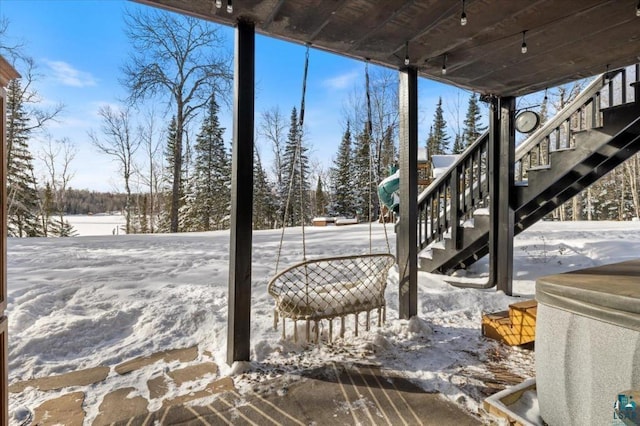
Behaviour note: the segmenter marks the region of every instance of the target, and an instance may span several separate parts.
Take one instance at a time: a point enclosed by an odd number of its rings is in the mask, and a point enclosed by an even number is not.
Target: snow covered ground
[[[101,365],[113,365],[130,358],[163,350],[198,345],[201,351],[210,350],[225,375],[233,370],[225,364],[229,232],[143,235],[111,235],[117,219],[102,217],[109,225],[100,231],[75,227],[86,236],[62,239],[8,239],[9,379],[9,383]],[[407,377],[426,390],[437,391],[475,413],[481,408],[481,378],[492,375],[489,365],[498,365],[521,378],[533,376],[533,353],[522,349],[505,348],[480,336],[481,313],[506,309],[508,304],[520,300],[491,290],[458,289],[446,284],[441,276],[419,273],[419,318],[408,321],[398,319],[398,273],[392,269],[387,290],[387,323],[355,337],[350,326],[343,342],[304,350],[303,345],[281,340],[280,331],[273,329],[273,301],[266,291],[267,280],[274,275],[280,230],[254,232],[251,344],[253,361],[250,370],[236,377],[237,387],[253,388],[266,378],[303,368],[324,365],[328,360],[377,362]],[[631,259],[640,253],[640,222],[541,222],[515,238],[515,294],[532,299],[537,276]],[[306,228],[307,258],[369,252],[369,225]],[[146,377],[136,375],[118,376],[92,386],[85,403],[100,401],[104,394],[125,384],[146,395]],[[287,229],[280,269],[302,260],[302,249],[300,228]],[[45,396],[41,392],[29,389],[10,396],[10,412],[39,405]],[[386,252],[384,227],[378,223],[372,226],[374,250]],[[485,259],[467,272],[467,278],[480,280],[488,275]],[[392,227],[388,227],[392,254],[396,243]],[[89,412],[87,422],[96,414]]]
[[[72,225],[78,236],[116,235],[125,234],[124,229],[125,219],[124,215],[114,215],[97,214],[93,215],[73,215],[65,216],[65,219]]]

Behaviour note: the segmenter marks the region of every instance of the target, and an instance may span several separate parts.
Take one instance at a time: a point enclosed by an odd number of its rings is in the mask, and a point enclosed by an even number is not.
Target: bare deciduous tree
[[[65,230],[65,225],[64,216],[66,209],[66,194],[70,181],[75,176],[75,171],[71,170],[71,164],[77,153],[77,149],[73,143],[67,138],[54,141],[49,135],[40,153],[40,158],[44,164],[48,174],[47,181],[52,192],[53,200],[58,214],[60,230]],[[45,236],[48,232],[48,224],[43,219],[43,225]],[[45,217],[50,213],[45,211],[42,216]]]
[[[124,75],[122,81],[129,91],[129,100],[132,104],[144,99],[160,96],[167,96],[175,114],[177,130],[173,174],[170,222],[170,231],[178,232],[178,216],[183,166],[183,136],[186,124],[207,104],[214,93],[217,99],[227,99],[232,79],[230,56],[224,48],[225,40],[219,28],[199,19],[156,10],[127,10],[125,14],[126,34],[133,48],[133,52],[122,69]]]
[[[374,174],[374,180],[381,176],[384,165],[381,161],[384,138],[395,140],[399,120],[398,105],[398,78],[397,73],[387,69],[373,67],[370,71],[369,92],[369,99],[371,106],[371,152],[373,156],[375,165]],[[369,119],[366,92],[366,83],[361,87],[355,88],[347,100],[344,107],[345,127],[346,129],[346,121],[350,123],[352,128],[357,132],[367,127]]]
[[[102,119],[101,132],[104,138],[100,138],[94,131],[89,132],[89,137],[94,146],[101,152],[106,155],[111,156],[118,164],[124,181],[126,197],[125,208],[126,233],[131,233],[131,218],[132,202],[131,179],[134,170],[133,166],[134,156],[140,145],[141,141],[134,133],[132,128],[130,112],[127,108],[116,110],[107,105],[99,108],[98,114]]]
[[[0,54],[9,60],[14,61],[18,58],[22,58],[23,54],[24,43],[21,41],[9,42],[9,39],[7,35],[10,22],[6,17],[0,17]]]
[[[139,126],[138,131],[141,144],[144,150],[145,160],[146,166],[137,167],[137,173],[148,192],[148,198],[146,201],[146,208],[139,210],[148,216],[147,225],[148,228],[146,232],[153,233],[156,228],[156,208],[159,204],[158,195],[161,191],[162,159],[161,160],[162,148],[162,142],[165,136],[163,131],[156,129],[156,112],[150,111],[145,117],[143,123]]]
[[[287,129],[285,120],[279,108],[276,106],[262,112],[258,131],[260,136],[264,137],[270,144],[273,155],[273,172],[275,176],[276,185],[280,187],[283,180],[283,166],[282,168],[284,146],[287,134]]]

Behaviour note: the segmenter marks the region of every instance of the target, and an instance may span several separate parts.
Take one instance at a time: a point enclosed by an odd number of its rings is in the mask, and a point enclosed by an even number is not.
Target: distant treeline
[[[78,190],[69,188],[65,194],[65,214],[92,214],[112,212],[122,212],[125,208],[126,198],[126,194],[105,192],[98,192],[87,190]]]

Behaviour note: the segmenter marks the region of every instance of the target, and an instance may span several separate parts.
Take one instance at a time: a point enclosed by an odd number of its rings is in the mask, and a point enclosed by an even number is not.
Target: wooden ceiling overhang
[[[233,13],[227,13],[225,0],[221,9],[215,8],[215,0],[134,0],[139,2],[175,11],[226,25],[233,25],[241,18],[255,23],[257,33],[303,44],[309,43],[315,48],[397,69],[403,68],[408,55],[410,65],[418,70],[420,76],[450,84],[484,94],[500,96],[519,96],[597,74],[640,61],[640,17],[635,13],[639,0],[465,0],[464,5],[468,23],[461,26],[462,0],[233,0]],[[527,53],[521,53],[524,31]],[[446,57],[446,72],[444,76],[441,70]]]

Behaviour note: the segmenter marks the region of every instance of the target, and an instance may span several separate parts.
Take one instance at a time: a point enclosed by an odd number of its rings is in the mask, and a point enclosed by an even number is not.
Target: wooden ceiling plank
[[[602,35],[615,29],[618,37],[627,40],[634,36],[639,37],[639,33],[636,21],[637,17],[632,17],[622,24],[616,23],[609,26],[601,26],[598,30],[579,40],[567,39],[563,42],[554,42],[561,37],[554,37],[544,40],[549,40],[545,46],[541,46],[539,55],[530,50],[525,56],[516,51],[517,44],[512,47],[516,52],[512,57],[519,58],[513,65],[506,64],[506,69],[515,66],[525,70],[538,69],[551,62],[559,62],[558,60],[552,61],[552,58],[564,58],[563,63],[576,62],[577,58],[584,56],[586,52],[580,48],[585,44],[592,47],[588,52],[589,61],[593,62],[593,57],[599,57],[597,51],[606,52],[612,50],[610,46],[601,43]],[[476,73],[475,79],[471,83],[487,78],[501,70],[494,66],[495,69],[483,74]],[[477,62],[465,64],[465,67],[477,67]],[[452,65],[452,74],[461,69]],[[592,16],[593,20],[599,21],[601,16]],[[560,29],[549,29],[548,32],[563,31]],[[492,57],[487,55],[483,60],[491,61]],[[640,51],[640,42],[634,47]],[[600,63],[607,63],[604,59],[600,59]]]
[[[585,60],[571,63],[567,62],[549,63],[549,66],[532,70],[532,72],[522,74],[521,79],[525,81],[543,81],[545,82],[531,87],[537,87],[541,90],[548,87],[553,87],[583,78],[588,78],[606,71],[606,65],[593,65]],[[610,64],[611,69],[615,69],[636,63],[640,44],[629,44],[614,51],[604,46],[598,49],[594,49],[593,53],[599,56],[604,64]],[[576,74],[574,70],[576,65],[581,66],[581,71],[580,75]],[[626,55],[629,59],[626,61],[620,61],[620,55]],[[515,84],[507,81],[510,86],[521,86],[522,84]],[[555,76],[550,79],[549,76]]]
[[[558,40],[568,40],[567,32],[576,33],[581,28],[598,28],[598,22],[606,22],[607,18],[615,16],[616,12],[609,12],[609,7],[602,10],[598,8],[591,8],[589,14],[585,12],[568,17],[561,21],[557,21],[545,27],[528,25],[532,30],[527,30],[526,39],[530,51],[525,58],[518,55],[513,55],[505,52],[510,51],[519,53],[522,37],[521,32],[512,32],[510,36],[483,45],[481,49],[477,46],[465,46],[464,50],[455,52],[457,57],[465,59],[451,64],[451,71],[455,72],[463,67],[473,65],[478,58],[484,59],[502,57],[511,57],[513,61],[518,62],[532,58],[536,50],[543,53],[547,48],[554,49],[558,47]]]
[[[520,16],[529,14],[532,10],[535,11],[549,0],[539,0],[537,1],[528,1],[524,8],[515,2],[509,2],[497,12],[472,15],[473,10],[469,11],[468,16],[476,16],[475,20],[481,29],[474,31],[474,25],[460,26],[458,16],[435,27],[431,27],[416,38],[415,42],[425,46],[425,53],[417,60],[422,62],[431,58],[439,57],[446,53],[454,52],[463,46],[467,48],[475,47],[480,44],[486,45],[498,41],[521,30],[522,26],[516,22]],[[506,23],[510,21],[515,21],[510,26]]]
[[[278,0],[277,3],[269,13],[269,14],[265,20],[261,23],[260,27],[263,31],[267,31],[274,20],[276,15],[279,13],[285,1],[286,0]]]
[[[374,0],[240,0],[234,2],[234,11],[231,15],[214,8],[212,0],[133,0],[232,26],[240,17],[254,20],[259,33],[301,44],[313,38],[315,48],[362,60],[368,58],[371,62],[394,68],[401,66],[404,59],[406,42],[410,40],[409,53],[412,63],[419,65],[420,75],[450,84],[488,93],[523,94],[535,88],[581,76],[588,72],[602,68],[607,63],[618,64],[637,59],[636,34],[640,19],[635,17],[636,0],[467,0],[466,7],[469,23],[465,28],[459,25],[460,2],[451,0],[390,0],[382,2]],[[520,32],[525,29],[530,53],[519,57]],[[441,57],[445,51],[448,55],[448,72],[446,76],[440,75]],[[437,60],[424,61],[435,56]],[[631,55],[635,47],[636,56]]]
[[[396,2],[388,2],[384,8],[382,8],[378,5],[374,4],[374,8],[378,7],[380,11],[386,11],[390,6],[393,8],[393,12],[386,15],[380,14],[381,18],[380,23],[360,37],[352,46],[352,50],[358,49],[362,44],[366,40],[374,34],[378,32],[387,25],[387,23],[392,21],[398,14],[402,13],[404,9],[412,5],[415,0],[409,1],[401,1],[402,4],[398,7]]]

